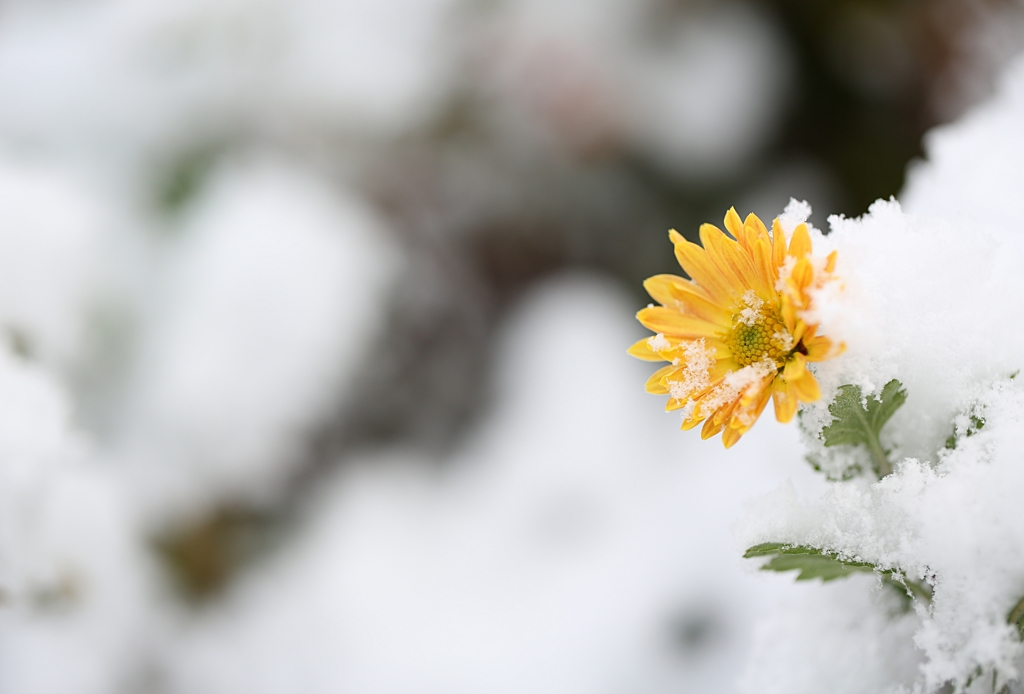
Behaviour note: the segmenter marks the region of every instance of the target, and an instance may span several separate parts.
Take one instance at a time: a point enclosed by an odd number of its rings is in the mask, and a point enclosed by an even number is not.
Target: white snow
[[[225,495],[253,500],[267,498],[301,456],[301,437],[342,402],[333,394],[346,392],[359,362],[382,326],[383,307],[401,260],[382,220],[357,198],[340,194],[315,176],[268,158],[221,170],[197,204],[167,254],[165,275],[137,359],[137,369],[117,437],[119,453],[134,469],[142,506],[153,512],[192,512]]]
[[[299,542],[270,568],[240,585],[222,609],[199,623],[185,640],[171,681],[179,692],[334,692],[531,692],[559,694],[607,692],[734,691],[753,621],[789,583],[767,584],[741,559],[728,531],[744,500],[771,487],[779,477],[804,472],[795,428],[762,421],[730,453],[680,432],[658,402],[638,388],[649,365],[621,358],[637,329],[619,289],[591,278],[568,276],[537,289],[511,317],[502,335],[496,389],[501,395],[471,439],[438,469],[412,455],[392,452],[362,460],[323,491]],[[552,350],[563,339],[566,315],[588,340],[586,350]],[[600,386],[585,393],[566,385],[592,381],[600,373]],[[809,475],[805,480],[813,489],[822,482]],[[693,644],[681,645],[689,628]]]

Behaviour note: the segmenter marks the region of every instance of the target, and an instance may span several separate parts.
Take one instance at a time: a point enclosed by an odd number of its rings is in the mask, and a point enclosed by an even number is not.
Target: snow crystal
[[[668,382],[671,396],[679,400],[684,400],[710,385],[710,371],[715,363],[715,350],[707,348],[704,338],[700,338],[684,344],[682,361],[685,365],[683,372],[682,379],[673,380]],[[692,411],[692,404],[687,403],[686,407]]]
[[[781,226],[788,236],[792,234],[796,227],[807,222],[812,212],[811,205],[806,201],[801,201],[791,198],[783,212],[778,218]]]
[[[772,340],[780,343],[779,347],[782,351],[787,352],[793,347],[793,336],[787,331],[780,331],[773,333]]]
[[[648,346],[654,351],[659,351],[671,349],[671,344],[664,335],[663,333],[658,333],[648,339]]]
[[[753,325],[758,321],[761,316],[761,310],[765,302],[758,297],[752,290],[747,290],[741,298],[745,308],[740,311],[740,322],[749,326]]]

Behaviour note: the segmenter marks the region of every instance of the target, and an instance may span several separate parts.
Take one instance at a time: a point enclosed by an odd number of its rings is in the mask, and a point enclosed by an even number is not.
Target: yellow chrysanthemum
[[[700,227],[701,246],[688,241],[673,229],[669,233],[679,263],[692,280],[672,275],[656,275],[643,284],[660,306],[649,306],[636,315],[641,323],[658,334],[635,343],[628,352],[644,360],[671,362],[651,376],[646,386],[649,393],[670,395],[667,410],[684,410],[683,430],[703,422],[702,439],[721,433],[727,449],[751,428],[772,397],[777,420],[790,422],[800,403],[820,399],[819,385],[806,364],[836,356],[843,348],[817,332],[817,324],[806,321],[811,302],[810,290],[831,280],[837,253],[833,252],[822,262],[811,258],[812,245],[806,224],[797,225],[789,242],[777,218],[770,234],[760,219],[751,213],[743,222],[732,207],[723,220],[731,237],[709,223]]]

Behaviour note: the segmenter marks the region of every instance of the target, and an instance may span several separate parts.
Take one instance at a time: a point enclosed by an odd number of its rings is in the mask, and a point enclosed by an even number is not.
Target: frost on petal
[[[681,379],[668,382],[671,396],[679,400],[685,400],[695,393],[710,385],[710,372],[715,363],[715,349],[707,347],[703,338],[691,342],[685,345],[683,353],[683,361],[685,365]]]
[[[760,319],[764,301],[757,296],[753,291],[748,289],[742,296],[742,300],[744,307],[739,314],[739,318],[740,322],[746,325],[753,325]]]
[[[671,344],[662,332],[657,334],[648,339],[648,346],[655,352],[671,349]]]

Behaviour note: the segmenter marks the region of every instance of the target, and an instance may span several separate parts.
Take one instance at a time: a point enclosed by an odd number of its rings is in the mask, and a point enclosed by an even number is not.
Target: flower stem
[[[861,421],[867,435],[866,440],[872,459],[875,471],[880,480],[893,472],[892,466],[875,430],[868,421],[867,417],[867,413],[862,410],[855,410],[856,415]]]
[[[872,435],[869,439],[868,444],[876,472],[880,480],[893,472],[892,466],[888,459],[885,451],[882,447],[878,437]]]

